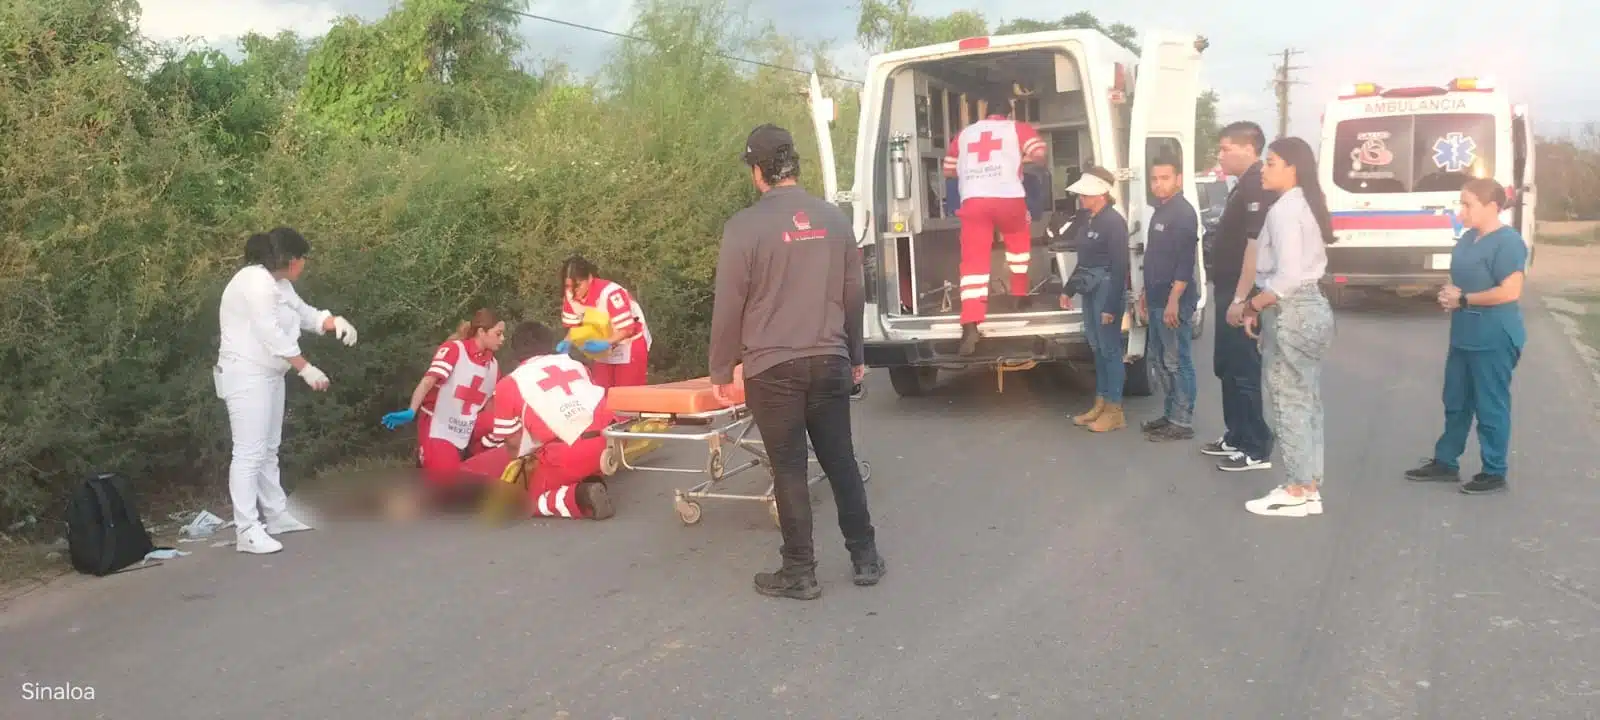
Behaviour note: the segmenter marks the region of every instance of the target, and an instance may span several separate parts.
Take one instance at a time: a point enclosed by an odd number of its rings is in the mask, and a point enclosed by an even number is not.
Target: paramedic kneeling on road
[[[856,585],[875,585],[884,574],[852,441],[850,395],[864,374],[862,325],[865,302],[861,259],[848,218],[835,205],[806,193],[797,183],[801,164],[789,131],[765,124],[750,133],[744,158],[761,199],[725,223],[716,273],[710,354],[710,378],[723,402],[731,400],[735,366],[743,361],[745,398],[772,464],[777,509],[783,541],[781,570],[754,576],[755,590],[765,595],[811,600],[819,596],[809,489],[807,436],[832,487],[840,528],[851,556]]]
[[[227,405],[232,444],[229,486],[233,506],[237,551],[264,555],[282,550],[282,544],[271,535],[312,529],[288,512],[278,461],[285,407],[285,372],[292,368],[315,391],[327,390],[329,377],[305,359],[297,343],[302,331],[333,332],[349,347],[357,343],[356,329],[345,319],[307,305],[291,285],[302,275],[310,248],[303,235],[283,226],[264,234],[253,235],[246,243],[244,267],[236,273],[223,291],[219,311],[220,339],[219,356],[213,375],[217,394]]]
[[[1500,222],[1507,196],[1506,189],[1491,179],[1475,179],[1466,183],[1461,194],[1461,218],[1467,229],[1453,250],[1450,268],[1450,283],[1439,292],[1438,303],[1450,313],[1450,335],[1443,393],[1445,426],[1428,463],[1405,474],[1414,481],[1459,481],[1459,457],[1465,452],[1469,430],[1476,416],[1482,471],[1460,487],[1461,493],[1476,494],[1505,490],[1511,429],[1511,381],[1527,338],[1519,303],[1524,281],[1528,252],[1521,234]]]
[[[980,336],[979,325],[987,316],[994,234],[998,229],[1004,244],[1012,294],[1022,310],[1029,294],[1028,269],[1031,256],[1031,222],[1023,180],[1024,164],[1043,162],[1047,146],[1028,123],[1013,120],[1010,96],[999,92],[988,100],[988,117],[964,128],[950,143],[943,165],[944,176],[958,179],[961,256],[959,262],[962,336],[959,353],[966,356],[975,353]]]
[[[562,273],[564,292],[562,318],[564,327],[573,328],[583,324],[584,309],[596,308],[606,312],[610,319],[612,336],[600,341],[591,341],[581,350],[597,354],[592,366],[594,382],[602,387],[638,386],[647,384],[648,354],[653,340],[641,309],[629,292],[616,283],[599,277],[596,265],[580,256],[574,256],[563,262]]]
[[[554,350],[559,336],[537,321],[520,324],[511,341],[513,354],[521,360],[519,366],[497,384],[494,395],[494,425],[487,442],[496,446],[503,444],[512,458],[533,454],[529,480],[528,512],[535,516],[606,519],[615,515],[605,484],[598,479],[606,441],[601,432],[615,420],[606,402],[606,390],[593,383],[585,365]]]
[[[1114,176],[1102,167],[1090,169],[1066,190],[1080,197],[1080,202],[1091,218],[1078,245],[1078,266],[1084,281],[1082,319],[1085,335],[1094,354],[1096,389],[1095,404],[1091,409],[1073,418],[1074,423],[1095,432],[1109,432],[1126,427],[1122,403],[1125,378],[1124,347],[1121,323],[1126,304],[1125,298],[1128,273],[1128,222],[1114,206],[1112,195]],[[1070,308],[1070,298],[1062,295],[1061,308]]]
[[[492,414],[488,412],[499,375],[496,354],[505,340],[505,324],[489,309],[480,309],[436,350],[429,368],[413,392],[408,409],[386,414],[381,422],[392,430],[418,417],[419,411],[417,460],[432,491],[441,492],[455,488],[461,479],[459,472],[464,459],[487,449],[486,438],[492,426]]]

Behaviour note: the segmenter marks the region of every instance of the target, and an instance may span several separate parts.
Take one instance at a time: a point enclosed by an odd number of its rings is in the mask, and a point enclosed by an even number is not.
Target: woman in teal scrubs
[[[1468,434],[1476,416],[1482,471],[1459,488],[1463,493],[1475,494],[1506,490],[1507,459],[1511,432],[1511,380],[1527,337],[1518,302],[1523,289],[1528,251],[1521,234],[1501,222],[1500,215],[1508,201],[1506,189],[1491,179],[1475,179],[1465,184],[1461,196],[1461,218],[1466,230],[1451,253],[1451,282],[1438,293],[1439,304],[1452,314],[1443,394],[1446,422],[1431,459],[1423,466],[1407,471],[1406,478],[1416,481],[1460,481],[1458,459],[1465,450]]]

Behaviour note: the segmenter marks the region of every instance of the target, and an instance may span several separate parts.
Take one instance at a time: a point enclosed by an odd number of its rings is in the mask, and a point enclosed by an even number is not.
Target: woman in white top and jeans
[[[282,227],[248,238],[245,249],[245,266],[233,276],[222,295],[219,311],[220,345],[214,380],[218,396],[227,405],[232,443],[229,487],[234,509],[238,552],[263,554],[281,551],[282,545],[271,535],[312,529],[287,511],[287,498],[281,486],[278,460],[285,406],[285,373],[292,368],[315,391],[327,390],[329,377],[305,359],[297,343],[302,331],[333,332],[347,345],[356,344],[356,329],[343,318],[310,306],[299,297],[292,285],[303,271],[310,248],[305,238],[293,229]]]
[[[1246,329],[1254,338],[1262,328],[1264,371],[1279,452],[1288,481],[1263,497],[1246,503],[1246,509],[1258,515],[1298,517],[1323,513],[1320,487],[1324,480],[1324,414],[1320,392],[1321,366],[1334,334],[1333,312],[1319,285],[1326,268],[1325,245],[1335,242],[1325,196],[1320,186],[1314,152],[1304,140],[1292,136],[1271,143],[1263,170],[1263,186],[1281,195],[1268,212],[1254,255],[1254,267],[1244,268],[1252,274],[1255,291],[1246,303]]]

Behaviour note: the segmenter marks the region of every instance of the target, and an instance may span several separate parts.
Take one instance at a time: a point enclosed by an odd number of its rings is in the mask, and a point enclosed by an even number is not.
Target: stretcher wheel
[[[861,476],[863,484],[870,482],[872,471],[870,462],[864,461],[859,462]]]
[[[694,525],[701,521],[702,511],[700,504],[691,500],[680,500],[675,503],[677,513],[681,521],[687,525]]]
[[[610,477],[620,471],[621,466],[618,448],[613,444],[607,446],[603,452],[600,461],[600,469],[603,476]]]
[[[708,464],[708,472],[713,482],[719,482],[723,479],[725,468],[725,462],[722,448],[718,447],[710,450]]]
[[[775,525],[781,530],[781,518],[778,510],[778,506],[775,499],[768,502],[769,513]]]

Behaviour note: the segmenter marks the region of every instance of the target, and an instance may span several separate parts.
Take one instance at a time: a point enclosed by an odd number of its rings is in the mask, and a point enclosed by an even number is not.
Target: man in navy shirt
[[[1150,187],[1155,199],[1144,263],[1144,293],[1140,299],[1140,312],[1148,321],[1147,355],[1155,365],[1157,383],[1165,397],[1164,416],[1141,425],[1149,441],[1190,440],[1194,435],[1192,424],[1197,382],[1191,354],[1192,322],[1200,294],[1194,280],[1199,232],[1198,216],[1193,206],[1181,193],[1181,176],[1176,159],[1164,157],[1153,162],[1150,172]]]
[[[1257,124],[1241,120],[1222,129],[1218,151],[1218,163],[1227,175],[1240,178],[1227,198],[1215,245],[1215,268],[1211,278],[1217,302],[1214,329],[1214,372],[1221,382],[1221,398],[1226,429],[1224,436],[1201,447],[1203,454],[1223,458],[1217,467],[1223,471],[1238,472],[1270,469],[1274,438],[1265,418],[1261,382],[1262,358],[1259,346],[1234,319],[1242,314],[1247,298],[1237,293],[1248,250],[1261,234],[1267,212],[1278,196],[1263,188],[1261,155],[1265,148],[1265,135]]]

